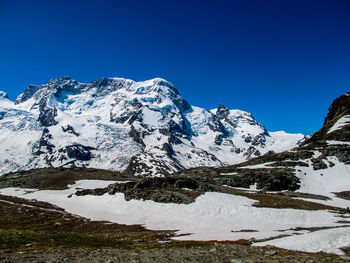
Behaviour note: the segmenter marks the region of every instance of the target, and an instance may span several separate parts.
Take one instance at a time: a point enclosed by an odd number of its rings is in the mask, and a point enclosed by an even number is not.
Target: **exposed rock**
[[[325,126],[330,122],[343,116],[348,115],[350,114],[350,96],[346,95],[344,95],[340,97],[334,100],[334,101],[330,107],[329,110],[327,117],[325,118],[324,125]]]
[[[100,196],[105,194],[105,192],[106,194],[108,189],[106,188],[97,188],[93,189],[86,189],[80,190],[75,193],[75,195],[79,196],[92,195]]]
[[[24,92],[24,93],[18,96],[15,102],[15,104],[18,104],[24,102],[29,99],[39,90],[40,86],[34,85],[29,85]]]
[[[216,116],[217,115],[219,119],[223,119],[227,118],[229,114],[229,109],[225,106],[226,105],[220,104],[216,112]]]
[[[55,125],[59,123],[55,120],[55,118],[57,115],[57,109],[55,108],[50,108],[46,107],[42,109],[41,108],[40,114],[38,120],[41,124],[42,126],[47,127],[53,126]]]
[[[106,193],[113,194],[120,192],[124,193],[126,200],[137,199],[148,200],[152,200],[156,202],[169,203],[183,203],[187,204],[192,202],[201,194],[207,191],[211,191],[213,188],[206,184],[197,182],[188,178],[179,178],[166,177],[162,178],[146,178],[136,182],[131,182],[110,184],[108,187],[101,189],[100,188],[94,189],[85,189],[77,191],[75,195],[102,195]]]
[[[338,192],[334,193],[337,197],[342,198],[348,200],[350,200],[350,191],[341,191],[343,192]]]
[[[290,169],[276,169],[249,169],[239,172],[239,175],[231,176],[227,184],[234,187],[241,187],[248,188],[251,186],[256,184],[256,188],[266,191],[276,191],[289,190],[294,191],[300,188],[300,180],[294,175]]]
[[[87,161],[91,159],[92,157],[91,150],[95,149],[92,147],[82,145],[78,144],[73,144],[75,145],[71,145],[59,150],[60,151],[67,153],[68,158],[69,158],[82,161]]]
[[[172,157],[175,153],[170,144],[168,143],[164,143],[161,149],[162,150],[166,152],[169,157]]]
[[[132,124],[131,126],[130,133],[129,133],[131,137],[132,137],[134,141],[140,144],[144,147],[145,147],[145,145],[141,137],[142,136],[140,132],[136,130],[134,126]]]
[[[44,154],[47,152],[51,154],[53,151],[55,147],[54,145],[50,143],[50,139],[52,139],[52,135],[50,134],[48,129],[46,128],[44,128],[42,134],[39,143],[38,147],[39,146],[38,150],[34,152],[35,155],[39,155]]]
[[[61,127],[63,131],[63,132],[67,132],[68,133],[73,134],[78,137],[79,136],[81,135],[75,131],[73,127],[68,124],[69,125],[64,126],[66,127],[62,126]]]
[[[254,146],[250,146],[244,154],[245,157],[246,155],[247,159],[248,159],[259,156],[261,155],[260,151],[255,148]]]
[[[313,169],[315,170],[319,170],[326,169],[329,167],[321,160],[323,159],[319,159],[319,158],[317,159],[312,159],[313,165]]]

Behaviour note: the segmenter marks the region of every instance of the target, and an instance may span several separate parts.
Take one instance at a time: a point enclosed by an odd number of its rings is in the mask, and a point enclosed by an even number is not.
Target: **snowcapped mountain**
[[[80,83],[67,77],[62,77],[43,85],[29,85],[23,94],[19,95],[15,102],[10,101],[5,92],[0,92],[0,173],[44,167],[77,166],[93,167],[128,172],[136,175],[151,176],[162,175],[197,166],[221,166],[238,163],[266,153],[279,152],[293,148],[305,138],[302,134],[289,134],[282,132],[269,132],[247,112],[227,109],[223,104],[211,111],[190,105],[179,93],[170,82],[159,78],[141,82],[120,78],[106,78],[89,83]]]
[[[219,176],[216,180],[220,181],[221,184],[236,187],[241,187],[259,189],[270,191],[291,190],[306,193],[326,196],[329,200],[327,204],[342,207],[349,207],[348,201],[344,201],[344,199],[349,199],[350,193],[350,92],[338,98],[333,102],[325,119],[323,127],[311,136],[303,141],[301,145],[293,149],[272,155],[264,155],[236,165],[212,169],[211,173]],[[182,173],[203,174],[203,172],[194,170],[182,171]],[[284,137],[280,132],[279,136]]]

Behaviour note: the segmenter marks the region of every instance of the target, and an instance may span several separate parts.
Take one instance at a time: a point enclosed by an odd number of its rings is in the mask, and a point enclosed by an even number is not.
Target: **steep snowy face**
[[[0,126],[2,141],[1,160],[1,173],[17,170],[41,167],[76,166],[84,166],[116,170],[120,171],[125,170],[136,175],[152,176],[168,174],[186,168],[198,166],[219,166],[236,163],[267,152],[279,143],[249,113],[237,110],[228,110],[222,104],[217,110],[211,111],[192,106],[181,97],[179,93],[171,83],[160,78],[139,82],[121,78],[106,78],[89,83],[80,83],[67,77],[62,77],[43,85],[29,85],[25,92],[19,96],[14,103],[8,100],[6,93],[0,93]],[[21,149],[22,159],[16,158],[18,149]],[[288,147],[295,146],[297,142],[294,138]]]
[[[13,102],[9,100],[7,94],[4,92],[0,92],[0,167],[0,174],[24,168],[29,163],[33,160],[33,155],[32,150],[37,144],[40,138],[42,128],[37,121],[37,117],[28,111],[16,108]]]

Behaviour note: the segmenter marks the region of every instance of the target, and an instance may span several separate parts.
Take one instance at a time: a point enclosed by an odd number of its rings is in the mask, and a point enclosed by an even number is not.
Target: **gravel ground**
[[[214,263],[219,262],[239,263],[266,262],[306,262],[311,263],[350,262],[350,257],[319,253],[314,254],[290,251],[271,247],[261,248],[235,244],[225,244],[217,243],[210,247],[178,248],[134,249],[96,249],[92,250],[82,249],[57,249],[42,251],[30,251],[12,252],[0,251],[0,262],[15,263],[22,262],[41,263],[45,262],[49,263],[58,262],[87,262],[91,263],[110,262],[135,262],[156,263],[173,262],[177,263],[184,262],[210,262]]]

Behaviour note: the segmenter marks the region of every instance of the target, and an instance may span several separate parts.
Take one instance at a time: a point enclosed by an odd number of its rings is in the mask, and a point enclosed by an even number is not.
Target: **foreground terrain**
[[[191,184],[190,176],[186,177],[172,176],[175,182],[172,186],[167,178],[140,178],[103,170],[80,168],[60,169],[42,169],[6,175],[0,179],[1,192],[8,195],[0,195],[0,226],[1,262],[87,262],[165,262],[309,262],[343,262],[348,260],[347,249],[338,244],[325,251],[342,255],[323,253],[305,253],[268,246],[263,242],[272,242],[281,238],[316,233],[323,231],[334,231],[338,229],[346,234],[350,226],[349,215],[345,209],[315,202],[327,199],[323,196],[289,192],[262,192],[224,186],[210,182],[210,176],[203,180],[196,186]],[[231,209],[227,215],[232,218],[228,222],[225,218],[225,210],[215,214],[208,203],[206,208],[199,217],[194,209],[194,225],[184,214],[183,222],[190,226],[199,225],[197,229],[178,231],[175,225],[182,221],[173,217],[173,223],[167,227],[163,223],[169,221],[162,218],[162,208],[156,211],[154,217],[149,216],[144,210],[141,217],[131,208],[124,215],[122,206],[117,202],[111,206],[104,203],[103,199],[117,195],[103,192],[104,186],[112,185],[111,189],[116,189],[116,185],[134,184],[131,191],[127,188],[122,195],[131,197],[131,201],[124,201],[129,204],[138,202],[147,209],[153,209],[149,204],[171,205],[174,212],[180,207],[196,204],[198,199],[209,193],[228,197],[248,199],[253,202],[231,204]],[[96,220],[96,216],[102,218],[112,214],[109,210],[120,211],[119,217],[131,222],[138,222],[150,229],[169,229],[150,231],[139,225],[122,225],[117,218],[106,221]],[[77,213],[71,210],[77,208],[64,205],[75,199],[81,201],[79,208],[95,213],[92,220],[73,214],[84,214],[81,210]],[[270,227],[263,224],[262,228],[248,217],[247,212],[253,212],[258,221],[266,221]],[[62,206],[66,210],[52,204],[59,202],[61,193],[64,195]],[[233,241],[209,241],[222,235],[221,240],[228,240],[231,236]],[[162,203],[157,202],[159,197],[153,192],[162,192]],[[318,245],[318,239],[306,239],[311,244]],[[37,201],[49,197],[51,192],[50,203]],[[209,217],[216,221],[216,226],[210,225]],[[192,193],[179,200],[173,197],[183,197],[188,192]],[[220,210],[223,204],[217,203],[216,208]],[[136,200],[140,194],[144,200]],[[207,241],[179,241],[190,240],[209,240]],[[91,185],[100,186],[100,188],[91,188]],[[99,202],[94,202],[93,198],[98,198]],[[99,214],[95,211],[105,211]],[[183,201],[190,203],[185,205]],[[300,221],[295,224],[294,220]]]
[[[0,209],[2,216],[0,220],[0,262],[238,262],[346,262],[350,257],[334,255],[325,253],[307,253],[292,251],[270,247],[252,247],[249,241],[222,242],[173,241],[169,238],[176,236],[174,232],[168,231],[149,231],[138,225],[130,226],[93,221],[67,213],[63,210],[47,203],[32,201],[0,195]]]

